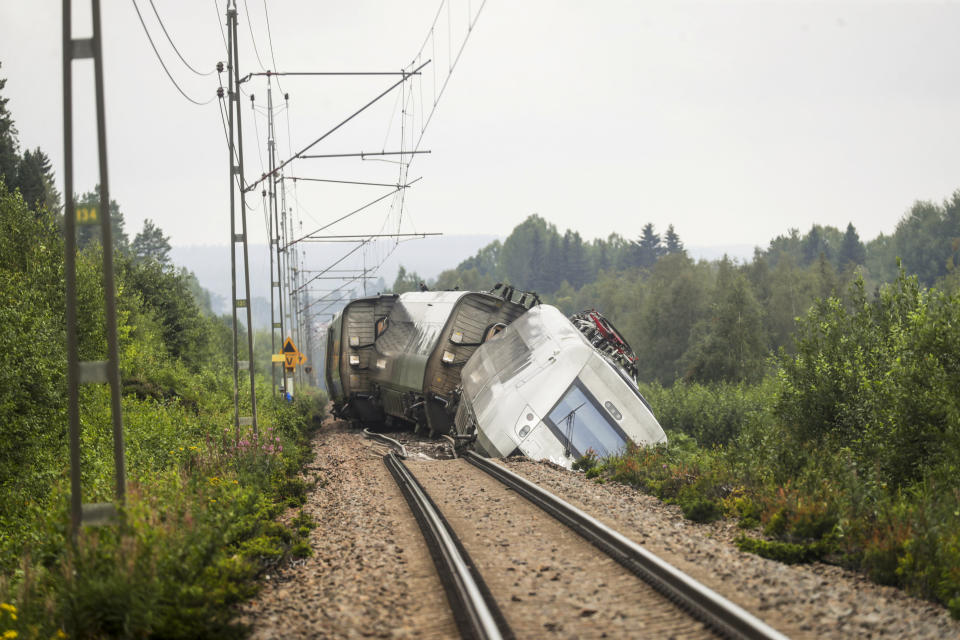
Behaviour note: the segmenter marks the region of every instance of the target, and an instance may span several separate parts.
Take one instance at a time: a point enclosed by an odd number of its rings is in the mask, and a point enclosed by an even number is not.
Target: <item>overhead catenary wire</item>
[[[173,41],[162,20],[154,4],[153,0],[148,0],[165,36],[173,49],[185,66],[199,76],[208,76],[214,73],[216,70],[215,68],[205,72],[202,72],[193,67],[183,56]]]
[[[251,16],[248,5],[247,0],[244,0],[244,4],[249,31],[254,52],[258,63],[261,69],[266,70],[266,67],[264,66],[260,57],[253,30]]]
[[[467,32],[454,58],[449,61],[449,70],[434,100],[428,115],[422,125],[417,141],[412,147],[413,152],[418,150],[423,140],[426,130],[430,124],[451,77],[462,55],[467,43],[486,4],[486,0],[483,0],[475,15],[468,15]],[[416,57],[410,64],[411,68],[420,57],[427,41],[432,40],[435,26],[446,0],[441,0],[441,4],[429,33]],[[398,214],[398,231],[402,223],[406,193],[402,192],[398,194],[401,203]],[[411,157],[401,169],[401,183],[405,182],[415,155]],[[452,33],[448,33],[448,50],[450,49],[449,44],[452,39]]]
[[[253,113],[252,119],[254,124],[255,135],[254,136],[257,142],[258,154],[258,158],[261,170],[261,175],[265,175],[266,171],[264,163],[262,146],[260,140],[260,136],[256,118],[257,112],[254,103],[253,96],[251,96],[251,105]]]
[[[227,120],[222,99],[219,99],[218,103],[226,146],[228,150],[228,154],[231,154],[233,160],[237,160],[238,158],[234,149],[232,153],[229,141],[229,135],[227,129]],[[235,177],[238,189],[243,189],[242,177],[238,173]],[[254,210],[254,208],[249,204],[245,202],[245,205],[248,210]]]
[[[396,224],[396,233],[383,233],[381,238],[368,238],[347,255],[357,256],[358,251],[363,254],[364,273],[376,273],[393,255],[401,242],[400,231],[412,222],[404,187],[412,183],[408,178],[414,155],[420,155],[425,133],[449,84],[452,73],[458,64],[475,25],[486,4],[484,0],[475,12],[469,2],[466,18],[466,33],[458,46],[453,30],[455,21],[452,17],[452,8],[446,0],[441,0],[431,25],[417,55],[404,71],[402,80],[299,152],[294,152],[289,109],[286,118],[289,155],[286,160],[273,168],[270,174],[246,186],[249,192],[265,179],[286,180],[276,177],[292,173],[287,167],[297,160],[307,157],[306,152],[392,90],[401,86],[393,106],[394,117],[399,106],[401,113],[400,132],[401,140],[398,166],[397,183],[390,192],[316,229],[309,234],[302,235],[303,220],[301,216],[306,214],[316,223],[314,216],[304,207],[297,194],[297,179],[288,193],[293,196],[288,212],[291,231],[298,226],[301,230],[300,237],[289,238],[282,245],[285,250],[294,249],[289,255],[296,264],[306,257],[301,243],[299,252],[295,245],[352,216],[390,198],[389,209],[380,231],[392,230]],[[436,59],[436,54],[421,65],[424,51],[435,54],[438,47],[438,38],[446,28],[447,49],[446,72],[438,74],[434,65],[432,72],[432,86],[429,93],[423,89],[423,76],[412,79],[421,82],[419,86],[406,86],[406,82],[428,63]],[[272,64],[277,68],[266,1],[264,7]],[[353,184],[366,182],[316,178],[308,181]],[[385,148],[396,125],[391,117],[382,147]],[[306,283],[298,277],[292,293],[301,296]],[[267,75],[271,82],[273,76],[282,74],[266,71],[247,75]],[[365,160],[376,161],[390,161],[384,158],[367,158],[366,153],[357,155]],[[334,75],[334,73],[306,72],[302,75]],[[445,9],[447,14],[444,25],[440,21]],[[321,157],[337,156],[341,154],[316,154]],[[433,97],[430,105],[424,97]],[[387,183],[373,183],[386,188]],[[385,245],[385,236],[392,238]],[[301,75],[290,71],[287,75]],[[336,264],[348,258],[344,256]]]
[[[285,248],[293,245],[350,217],[361,212],[393,195],[398,192],[404,190],[421,179],[417,179],[399,187],[390,192],[381,196],[346,214],[295,240],[288,242]]]
[[[204,102],[196,100],[188,95],[179,85],[171,74],[159,53],[148,30],[139,8],[136,3],[136,0],[131,0],[135,9],[145,34],[156,57],[170,81],[181,95],[190,102],[198,106],[204,106],[212,102],[217,96],[213,96],[208,100]]]
[[[338,130],[396,88],[407,81],[409,76],[405,75],[402,79],[396,82],[349,116],[333,127],[309,144],[300,151],[283,162],[274,169],[271,175],[278,173],[295,159],[305,153]],[[428,60],[412,70],[415,72],[419,71],[431,62]],[[269,176],[265,176],[250,185],[247,189],[251,189]]]
[[[217,17],[217,20],[221,34],[225,52],[227,52],[228,47],[226,37],[223,26],[223,23],[220,22],[220,18],[221,14],[219,8],[218,1],[214,0],[215,9]]]
[[[266,23],[269,49],[270,49],[271,60],[273,64],[273,68],[275,71],[278,67],[275,57],[274,47],[272,41],[272,36],[268,9],[266,0],[264,0],[264,11]],[[283,92],[282,86],[277,79],[278,89]]]

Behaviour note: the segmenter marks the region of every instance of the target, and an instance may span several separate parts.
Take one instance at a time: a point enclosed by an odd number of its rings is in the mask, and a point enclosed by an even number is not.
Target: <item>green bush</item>
[[[738,547],[743,551],[754,553],[761,556],[788,564],[808,563],[820,560],[829,552],[829,547],[822,542],[806,543],[805,544],[763,540],[740,535],[735,541]]]
[[[706,384],[679,382],[668,388],[655,383],[643,386],[641,390],[647,399],[656,410],[657,419],[664,428],[691,436],[700,446],[709,447],[728,444],[738,436],[742,430],[758,422],[769,420],[769,414],[774,398],[774,388],[771,380],[767,380],[763,384],[754,385],[722,383]]]

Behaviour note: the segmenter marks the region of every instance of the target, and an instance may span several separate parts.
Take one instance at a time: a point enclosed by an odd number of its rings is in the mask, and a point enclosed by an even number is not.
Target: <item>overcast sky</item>
[[[648,220],[661,231],[672,222],[687,245],[765,244],[788,228],[854,222],[864,240],[891,230],[916,199],[943,200],[960,186],[960,11],[954,2],[569,2],[488,0],[420,146],[431,151],[412,165],[409,177],[424,177],[408,191],[403,231],[506,234],[532,212],[592,239],[614,231],[634,237]],[[229,236],[227,155],[217,102],[199,108],[187,102],[165,76],[144,34],[131,1],[103,2],[110,180],[132,234],[151,217],[179,244],[226,244]],[[258,70],[250,29],[265,67],[301,71],[393,71],[411,63],[426,36],[440,1],[371,2],[268,1],[275,63],[271,60],[262,0],[240,0],[241,73]],[[51,156],[62,189],[61,2],[0,2],[0,72],[24,147],[40,146]],[[304,147],[394,81],[387,77],[316,78],[284,78],[291,109],[277,117],[278,155]],[[205,71],[224,58],[222,1],[183,1],[153,0],[164,24],[187,61]],[[434,76],[441,82],[463,34],[469,9],[475,13],[482,0],[451,0],[423,57],[437,57],[414,87],[413,120],[430,107]],[[317,153],[390,150],[401,145],[395,95],[312,149]],[[308,231],[385,192],[383,188],[300,183],[290,197]],[[91,63],[76,63],[77,190],[90,189],[97,181]],[[359,160],[302,160],[292,168],[296,175],[340,179],[397,182],[397,165]],[[171,74],[189,95],[203,102],[215,94],[218,76],[196,77],[172,53],[147,0],[137,1]],[[247,179],[259,176],[266,123],[243,96]],[[389,199],[329,232],[377,232],[388,216]],[[253,239],[266,237],[258,195],[249,219]],[[87,4],[78,0],[76,37],[90,35]],[[265,107],[266,82],[260,77],[243,86]]]

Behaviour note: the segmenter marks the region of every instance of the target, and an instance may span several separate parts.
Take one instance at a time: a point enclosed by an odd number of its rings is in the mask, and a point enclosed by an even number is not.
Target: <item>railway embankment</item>
[[[244,607],[240,621],[252,625],[254,638],[297,637],[458,637],[440,582],[413,516],[381,459],[387,447],[331,421],[314,436],[315,460],[306,470],[319,480],[304,509],[319,524],[309,538],[315,554],[270,574],[261,593]],[[680,509],[617,482],[602,483],[546,463],[516,458],[500,463],[604,522],[790,637],[863,638],[909,637],[936,638],[960,636],[960,624],[941,606],[911,597],[899,590],[871,583],[860,575],[827,564],[787,565],[738,550],[735,540],[743,533],[732,521],[697,523],[684,519]],[[518,637],[648,637],[658,621],[643,584],[601,555],[548,518],[517,495],[458,460],[437,460],[442,454],[433,442],[422,448],[407,439],[411,469],[442,510],[481,572]],[[688,633],[703,633],[693,624]]]

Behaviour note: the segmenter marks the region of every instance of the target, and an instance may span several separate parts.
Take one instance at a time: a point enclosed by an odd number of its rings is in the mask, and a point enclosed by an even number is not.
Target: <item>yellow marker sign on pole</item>
[[[97,224],[99,220],[98,215],[98,209],[94,206],[77,206],[75,210],[77,224],[84,225],[88,225]]]
[[[284,362],[285,360],[284,354],[280,353],[276,354],[272,354],[271,357],[271,361],[274,362]]]

